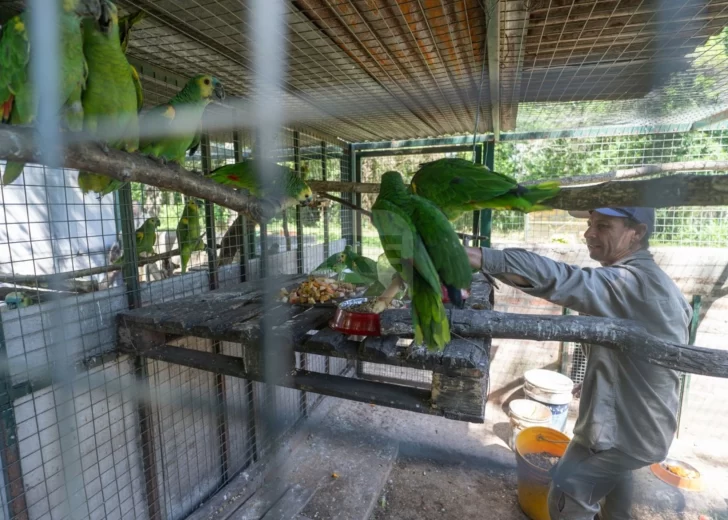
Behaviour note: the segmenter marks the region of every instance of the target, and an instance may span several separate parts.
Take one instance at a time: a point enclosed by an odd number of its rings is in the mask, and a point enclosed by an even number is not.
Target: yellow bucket
[[[569,442],[569,438],[561,432],[548,427],[537,426],[524,429],[516,436],[515,447],[517,465],[518,495],[519,504],[525,514],[532,520],[550,520],[548,508],[548,493],[551,480],[547,470],[537,467],[524,458],[525,455],[545,452],[551,455],[561,457],[565,452]]]

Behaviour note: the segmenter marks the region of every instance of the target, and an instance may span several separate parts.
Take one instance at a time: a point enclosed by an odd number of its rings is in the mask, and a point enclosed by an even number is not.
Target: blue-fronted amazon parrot
[[[38,112],[31,77],[31,59],[34,54],[31,45],[30,13],[26,11],[8,20],[3,26],[0,35],[0,119],[3,123],[17,125],[28,125],[34,123]],[[81,131],[83,124],[83,110],[81,100],[82,90],[85,84],[87,75],[87,67],[83,52],[80,17],[98,18],[100,11],[99,0],[55,0],[58,5],[58,23],[60,43],[57,54],[60,60],[58,92],[62,110],[62,122],[64,127],[72,131]],[[12,184],[23,171],[24,163],[8,162],[5,166],[2,181],[4,185]]]
[[[190,199],[185,206],[178,224],[176,231],[178,246],[180,250],[181,266],[181,272],[186,273],[188,263],[193,251],[202,251],[206,248],[202,238],[200,222],[200,214],[199,207],[195,201]]]
[[[439,207],[451,222],[466,212],[483,209],[515,210],[525,212],[550,209],[540,203],[556,195],[559,191],[559,182],[550,181],[529,187],[521,186],[515,179],[493,171],[464,159],[454,158],[446,158],[423,164],[413,177],[409,186],[412,192],[431,201]]]
[[[159,217],[150,217],[136,230],[135,235],[136,250],[138,257],[143,253],[150,256],[154,254],[154,246],[156,243],[156,230],[161,224]],[[113,263],[118,264],[123,263],[124,259],[124,254]]]
[[[8,309],[19,309],[28,307],[33,304],[33,299],[24,292],[20,291],[14,291],[7,294],[4,299]]]
[[[222,101],[225,97],[223,85],[217,78],[209,75],[198,75],[188,81],[184,88],[168,102],[155,107],[141,116],[140,124],[143,134],[140,140],[140,151],[163,163],[170,162],[182,164],[184,160],[186,152],[199,141],[198,132],[204,111],[208,104],[215,100]]]
[[[266,199],[268,194],[259,183],[256,171],[257,161],[253,159],[247,159],[238,163],[225,165],[214,170],[209,174],[209,178],[219,183],[231,186],[235,188],[248,190],[250,194],[262,199]],[[295,174],[295,172],[288,167],[272,163],[278,170],[275,182],[283,182],[283,196],[292,204],[308,205],[312,199],[312,191],[304,179]]]
[[[109,0],[101,0],[102,14],[98,19],[85,18],[82,22],[84,52],[88,66],[88,76],[83,94],[84,131],[102,142],[114,148],[130,152],[137,151],[139,144],[139,126],[138,111],[142,108],[141,87],[137,88],[138,77],[128,61],[121,47],[118,14],[115,4]],[[123,185],[123,182],[103,175],[82,171],[78,174],[78,183],[84,194],[93,191],[103,196],[114,191]]]
[[[461,289],[469,288],[472,277],[468,257],[453,228],[440,210],[428,200],[410,193],[399,173],[390,171],[383,174],[378,198],[372,207],[372,221],[378,232],[385,253],[392,266],[408,285],[412,300],[412,318],[416,344],[424,343],[428,349],[441,350],[450,340],[450,330],[442,299],[441,283],[445,285],[451,301],[457,306],[463,306]],[[375,303],[375,311],[381,309]]]

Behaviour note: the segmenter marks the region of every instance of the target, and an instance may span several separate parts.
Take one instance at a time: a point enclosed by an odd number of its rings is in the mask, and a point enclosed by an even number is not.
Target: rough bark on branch
[[[715,176],[682,174],[652,179],[627,181],[609,181],[594,185],[563,188],[556,196],[542,203],[556,209],[571,210],[590,210],[598,207],[619,206],[646,206],[655,208],[685,206],[721,206],[728,205],[728,175]],[[334,191],[378,192],[378,185],[337,182]],[[317,191],[318,181],[310,183],[313,191]],[[346,187],[352,185],[352,190]]]
[[[629,320],[579,316],[550,316],[504,313],[493,311],[447,309],[452,332],[460,336],[520,339],[541,341],[578,342],[601,345],[641,358],[649,363],[685,372],[724,378],[728,378],[728,351],[676,344],[658,339],[646,331],[639,323]],[[410,310],[387,310],[380,315],[381,333],[386,334],[402,335],[412,333]]]
[[[285,203],[277,201],[261,200],[248,194],[245,190],[237,191],[179,167],[173,166],[164,166],[151,159],[140,154],[132,154],[112,149],[105,153],[95,142],[74,142],[65,147],[62,154],[63,165],[68,168],[97,172],[125,182],[138,182],[182,193],[189,196],[201,198],[228,208],[244,213],[257,222],[269,220],[285,208]],[[0,128],[0,159],[40,164],[42,156],[32,128],[3,125]]]
[[[379,193],[379,183],[363,183],[336,181],[320,181],[306,180],[307,183],[313,192],[319,193],[326,192],[337,192],[360,193]]]
[[[564,188],[553,198],[543,201],[544,204],[556,209],[573,210],[588,210],[601,207],[622,206],[643,206],[657,208],[683,206],[721,206],[728,205],[728,175],[716,176],[682,174],[652,179],[627,181],[611,181],[594,185],[569,188]]]
[[[615,180],[631,179],[664,173],[675,172],[714,171],[728,171],[728,161],[686,161],[678,162],[646,165],[634,168],[609,171],[595,174],[574,176],[558,179],[562,186],[569,186],[594,183]],[[526,186],[536,185],[549,179],[541,179],[537,180],[532,180],[521,183]]]

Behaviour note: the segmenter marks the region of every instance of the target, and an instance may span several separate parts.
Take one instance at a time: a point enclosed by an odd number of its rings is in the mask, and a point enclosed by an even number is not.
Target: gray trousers
[[[549,490],[548,503],[551,520],[593,520],[600,511],[600,500],[606,499],[600,513],[603,520],[622,520],[631,519],[630,512],[633,492],[632,471],[648,465],[615,449],[596,452],[572,440],[558,465],[551,470],[552,483]]]

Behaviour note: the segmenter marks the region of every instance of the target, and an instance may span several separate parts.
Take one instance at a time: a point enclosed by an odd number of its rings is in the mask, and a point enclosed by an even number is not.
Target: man
[[[629,519],[630,515],[633,470],[664,460],[676,430],[679,382],[676,371],[647,363],[642,359],[607,348],[594,345],[584,348],[588,361],[581,392],[580,408],[573,439],[566,452],[552,472],[552,483],[549,495],[549,508],[552,520],[592,520],[600,510],[599,501],[605,499],[600,515],[606,520]],[[604,208],[572,215],[588,218],[588,227],[584,235],[591,258],[599,262],[602,268],[582,268],[565,264],[519,249],[494,250],[486,248],[467,248],[472,265],[525,292],[584,314],[595,316],[636,320],[655,336],[665,340],[686,344],[692,311],[674,282],[657,266],[648,250],[650,237],[654,227],[654,209],[636,207]]]

